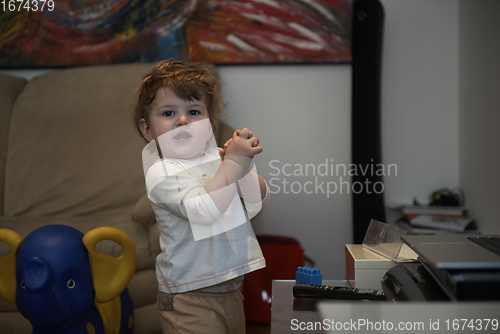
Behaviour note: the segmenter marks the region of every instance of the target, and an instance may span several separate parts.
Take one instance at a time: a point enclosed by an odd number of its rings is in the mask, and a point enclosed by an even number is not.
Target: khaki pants
[[[159,313],[162,330],[164,334],[176,333],[211,334],[244,334],[246,326],[243,304],[243,296],[239,288],[233,291],[225,293],[213,293],[193,291],[177,294],[171,294],[158,292],[157,304]]]

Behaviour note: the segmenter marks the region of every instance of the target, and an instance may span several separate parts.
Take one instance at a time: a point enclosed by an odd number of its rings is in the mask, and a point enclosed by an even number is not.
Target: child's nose
[[[181,126],[189,124],[189,120],[187,116],[185,115],[180,115],[177,120],[176,125],[177,126]]]

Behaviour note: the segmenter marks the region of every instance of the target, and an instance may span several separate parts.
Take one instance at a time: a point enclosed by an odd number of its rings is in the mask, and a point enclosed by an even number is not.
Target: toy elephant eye
[[[75,281],[73,279],[69,279],[67,282],[67,286],[69,289],[73,289],[75,286]]]
[[[20,284],[23,289],[25,289],[25,286],[23,281],[22,280]]]

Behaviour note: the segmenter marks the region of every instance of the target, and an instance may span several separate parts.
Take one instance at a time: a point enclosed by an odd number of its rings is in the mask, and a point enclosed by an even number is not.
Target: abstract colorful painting
[[[351,61],[351,20],[353,0],[136,0],[0,0],[0,67],[61,67],[82,65],[139,62],[153,62],[172,57],[181,58],[189,54],[196,61],[204,60],[217,64],[294,63],[343,63]]]

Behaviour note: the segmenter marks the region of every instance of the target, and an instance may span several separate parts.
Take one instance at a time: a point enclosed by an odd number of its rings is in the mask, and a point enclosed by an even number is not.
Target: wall
[[[382,137],[383,159],[384,163],[395,163],[398,167],[398,176],[385,178],[386,190],[385,197],[387,206],[397,203],[412,203],[414,198],[423,203],[427,203],[433,190],[443,187],[459,187],[458,138],[458,2],[454,0],[381,0],[385,8],[386,16],[383,56],[382,95]],[[387,220],[391,222],[398,218],[399,214],[388,210]]]
[[[314,259],[326,279],[341,279],[345,277],[344,264],[344,244],[352,242],[351,231],[352,227],[351,200],[342,170],[329,172],[329,176],[313,175],[310,169],[308,175],[283,175],[291,173],[300,174],[299,168],[311,164],[323,175],[325,161],[331,164],[350,164],[350,65],[309,65],[283,66],[234,66],[220,67],[220,74],[225,84],[223,95],[229,104],[227,122],[235,127],[248,126],[261,140],[264,150],[257,160],[258,172],[269,182],[274,193],[268,206],[253,222],[257,233],[293,236],[299,240],[309,256]],[[397,176],[385,177],[386,203],[399,202],[411,202],[414,196],[424,202],[432,190],[442,186],[457,187],[459,170],[458,157],[458,0],[382,0],[386,14],[382,90],[383,162],[397,164]],[[329,181],[332,193],[334,184],[343,187],[327,197],[325,183]],[[16,75],[33,76],[37,71],[15,71]],[[283,189],[282,181],[289,182],[287,189]],[[395,219],[395,215],[390,215],[388,221]]]
[[[431,192],[437,188],[459,186],[458,137],[458,0],[382,0],[386,15],[383,56],[382,95],[383,164],[397,164],[397,174],[385,177],[386,203],[411,203],[414,197],[425,203]],[[268,182],[276,170],[269,166],[270,160],[280,160],[280,168],[285,164],[324,163],[325,159],[334,158],[334,164],[349,164],[349,117],[349,101],[342,96],[350,86],[349,66],[325,65],[317,66],[268,67],[264,66],[251,67],[221,68],[221,75],[226,84],[225,93],[229,101],[229,123],[235,126],[252,126],[262,140],[264,151],[259,159],[260,172]],[[352,242],[351,231],[350,195],[344,191],[328,199],[322,194],[286,194],[281,191],[273,196],[270,206],[256,218],[254,225],[257,232],[296,236],[327,278],[344,278],[343,244]],[[313,176],[299,177],[289,176],[287,180],[302,183],[315,180]],[[388,210],[388,223],[398,218],[398,214]],[[341,184],[340,172],[327,180]]]
[[[500,10],[500,2],[496,0],[477,0],[473,1],[461,0],[459,17],[460,23],[460,83],[459,87],[460,101],[459,127],[460,133],[460,183],[467,194],[467,205],[484,233],[500,234],[500,172],[500,134],[499,130],[500,122],[500,40],[498,36],[500,29],[500,22],[497,17]]]
[[[350,65],[310,65],[306,66],[265,66],[225,67],[220,69],[221,78],[225,83],[223,94],[229,103],[227,122],[236,128],[247,127],[260,139],[264,150],[256,159],[258,172],[266,179],[273,193],[268,207],[255,218],[254,227],[256,233],[292,236],[299,240],[309,256],[317,262],[316,267],[321,269],[324,278],[345,278],[344,245],[352,242],[352,226],[351,199],[347,184],[349,179],[341,173],[325,171],[323,165],[341,164],[348,165],[350,161],[350,97],[351,74]],[[343,190],[339,189],[341,182],[345,182]],[[328,194],[328,184],[332,194]]]

